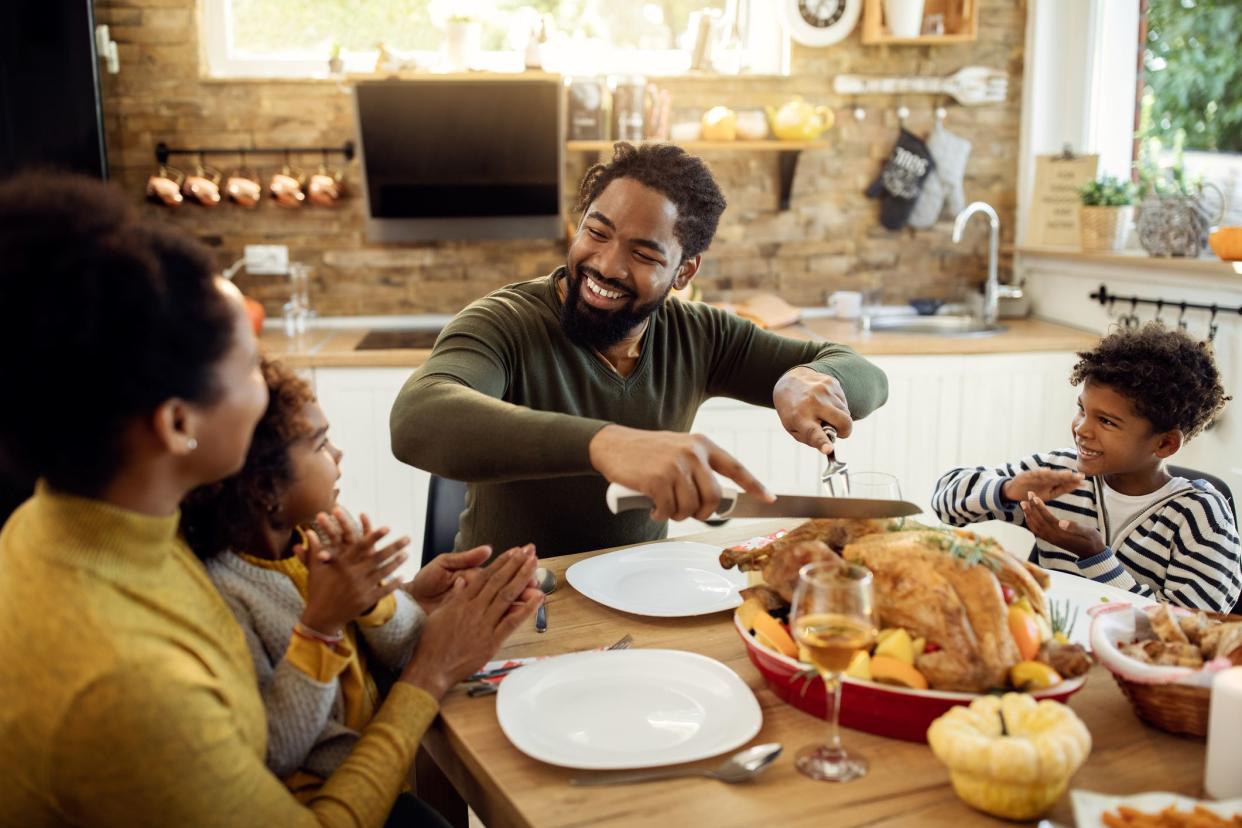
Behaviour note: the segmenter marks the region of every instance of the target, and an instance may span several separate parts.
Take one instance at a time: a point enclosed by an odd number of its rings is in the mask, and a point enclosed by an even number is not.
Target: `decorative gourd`
[[[1038,701],[1023,693],[1008,693],[1000,697],[983,696],[966,707],[955,707],[934,721],[928,731],[928,742],[935,755],[948,767],[955,792],[970,806],[992,815],[1011,820],[1031,820],[1045,811],[1063,795],[1070,779],[1086,759],[1091,749],[1091,736],[1085,725],[1069,707],[1051,700]]]
[[[1210,247],[1221,260],[1231,261],[1242,261],[1242,227],[1222,227],[1213,233],[1209,238]]]

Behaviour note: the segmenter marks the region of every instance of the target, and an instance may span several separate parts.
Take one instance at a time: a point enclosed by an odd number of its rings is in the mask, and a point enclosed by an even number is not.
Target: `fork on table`
[[[490,679],[498,679],[503,677],[513,670],[523,666],[527,661],[493,670],[472,675],[466,680],[475,682],[469,687],[467,692],[469,696],[474,697],[493,695],[498,691],[500,682]],[[627,634],[607,647],[599,648],[601,650],[624,650],[629,648],[633,642],[633,635]]]

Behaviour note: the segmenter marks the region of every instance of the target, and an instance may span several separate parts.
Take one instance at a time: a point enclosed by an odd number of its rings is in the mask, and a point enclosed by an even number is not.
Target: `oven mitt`
[[[934,168],[934,163],[924,141],[902,127],[895,145],[880,174],[865,192],[869,198],[883,198],[880,214],[881,224],[888,229],[897,230],[905,226],[916,202],[922,191],[923,183]]]
[[[972,146],[970,141],[948,131],[938,120],[926,143],[935,165],[935,170],[924,182],[922,194],[916,202],[908,221],[910,226],[922,229],[930,228],[941,218],[947,206],[949,216],[955,216],[966,206],[963,185],[964,174]]]

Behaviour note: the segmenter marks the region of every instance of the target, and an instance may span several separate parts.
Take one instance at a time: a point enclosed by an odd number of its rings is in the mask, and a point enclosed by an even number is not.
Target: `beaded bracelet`
[[[322,643],[331,647],[335,647],[343,641],[344,637],[344,633],[338,633],[334,636],[327,635],[311,628],[299,621],[295,625],[293,629],[294,633],[304,638]]]

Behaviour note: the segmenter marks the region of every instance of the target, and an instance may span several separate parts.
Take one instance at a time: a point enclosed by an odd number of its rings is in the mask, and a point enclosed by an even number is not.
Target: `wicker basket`
[[[1133,212],[1133,206],[1083,206],[1080,211],[1081,246],[1085,251],[1118,251],[1124,249]]]
[[[1208,728],[1210,688],[1185,686],[1176,684],[1153,685],[1130,681],[1115,673],[1111,673],[1123,693],[1131,703],[1140,719],[1155,727],[1172,733],[1204,738]],[[1242,621],[1242,616],[1213,613],[1205,613],[1211,618],[1225,622]]]
[[[1130,701],[1140,719],[1155,727],[1172,733],[1202,738],[1206,736],[1208,722],[1210,689],[1190,687],[1179,685],[1154,685],[1131,682],[1114,673],[1113,676],[1123,693]]]

